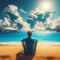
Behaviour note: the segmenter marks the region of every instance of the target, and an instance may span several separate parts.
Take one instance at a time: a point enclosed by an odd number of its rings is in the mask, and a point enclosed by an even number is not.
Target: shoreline
[[[50,42],[38,41],[38,45],[37,43],[38,46],[44,45],[42,46],[46,45],[49,46],[47,45],[52,46],[60,46],[60,42]],[[19,46],[23,44],[20,42],[15,43],[17,42],[2,42],[1,41],[0,46],[8,46],[6,45],[11,46]]]

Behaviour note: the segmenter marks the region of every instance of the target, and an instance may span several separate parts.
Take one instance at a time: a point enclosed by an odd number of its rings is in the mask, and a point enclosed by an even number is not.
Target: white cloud
[[[39,9],[41,8],[36,8],[36,9],[29,12],[32,14],[36,14],[36,13],[40,14],[40,13],[44,14],[45,12],[46,11]]]
[[[0,30],[2,28],[2,24],[3,20],[0,20]]]
[[[9,12],[10,13],[15,14],[13,15],[19,16],[18,9],[18,7],[14,5],[8,5],[8,7],[7,7],[2,11],[5,13]]]
[[[41,8],[37,8],[34,10],[30,11],[30,18],[29,16],[28,20],[33,20],[33,21],[35,24],[33,30],[36,30],[34,31],[39,30],[39,31],[42,30],[46,30],[47,27],[51,24],[51,20],[50,19],[52,16],[54,12],[52,11],[45,12],[47,11],[43,10],[39,9]],[[39,18],[38,16],[39,14]],[[47,14],[47,15],[46,16],[46,14]]]
[[[20,17],[19,17],[14,21],[17,23],[22,23],[23,21],[24,20]]]
[[[8,26],[6,27],[10,26],[10,21],[6,18],[4,18],[4,21],[2,23],[3,26]]]
[[[54,31],[59,30],[60,30],[59,26],[60,28],[60,17],[56,18],[55,20],[51,20],[47,19],[45,23],[40,22],[36,22],[35,27],[34,25],[33,31],[37,31],[46,30],[46,28],[50,28],[50,30],[56,30]]]
[[[28,13],[24,10],[22,9],[18,10],[22,13]]]
[[[51,25],[50,26],[51,30],[52,29],[56,28],[57,24],[57,22],[56,21],[52,21]]]
[[[52,30],[57,30],[60,25],[60,17],[56,18],[55,20],[51,20],[47,19],[45,23],[45,27],[48,28],[48,27]],[[46,29],[45,28],[45,30],[46,30]]]
[[[53,9],[53,11],[46,11],[39,8],[35,8],[37,9],[30,11],[30,15],[32,18],[36,17],[34,18],[38,18],[37,14],[42,14],[43,15],[42,18],[44,18],[45,13],[48,12],[49,12],[50,17],[49,15],[49,17],[46,17],[50,19],[54,14],[55,13]]]
[[[22,31],[32,31],[30,28],[30,24],[29,24],[25,22],[23,22],[23,26]]]
[[[23,21],[22,18],[19,17],[16,21],[15,19],[16,24],[19,23],[24,26],[22,27],[21,31],[25,31],[32,30],[30,28],[30,24],[28,24],[28,23]]]
[[[40,31],[45,30],[45,28],[44,23],[40,22],[37,21],[33,29],[33,31]]]
[[[6,28],[10,27],[11,23],[10,24],[10,20],[5,17],[4,20],[0,20],[0,29],[4,30]]]
[[[34,10],[30,11],[30,15],[33,19],[34,17],[37,18],[39,17],[35,14],[43,14],[44,16],[45,11],[38,8],[37,8]]]
[[[47,19],[45,23],[47,24],[45,25],[50,25],[51,24],[51,20],[49,19]]]
[[[58,18],[52,21],[50,26],[52,30],[53,29],[56,29],[57,26],[60,25],[60,17],[58,17]]]
[[[1,24],[3,20],[0,20],[0,24]]]
[[[12,27],[18,30],[18,28],[16,23],[13,23]]]
[[[21,30],[24,31],[32,30],[30,28],[30,24],[26,23],[28,22],[23,21],[23,18],[19,15],[18,8],[17,6],[13,5],[7,5],[9,6],[5,8],[3,12],[6,12],[4,13],[8,12],[13,14],[19,17],[13,22],[13,23],[12,27],[16,29],[18,28],[17,25],[17,23],[19,23],[24,26],[23,27]],[[45,11],[42,10],[38,8],[36,8],[36,9],[30,12],[30,15],[33,17],[31,18],[29,18],[27,19],[34,20],[32,18],[36,18],[37,18],[39,17],[35,14],[41,14],[41,12],[44,16]],[[45,28],[43,24],[43,23],[40,22],[40,24],[38,21],[34,27],[35,30],[45,30]],[[5,20],[3,24],[5,25],[8,24],[6,25],[10,26],[10,22],[7,20]],[[20,12],[25,13],[27,12],[22,9],[20,9]],[[14,24],[14,22],[15,22],[15,23]],[[8,27],[8,28],[9,28],[10,27]]]
[[[20,9],[20,12],[18,11],[18,7],[14,5],[8,5],[8,7],[6,7],[3,12],[6,14],[7,14],[7,12],[14,14],[15,16],[18,16],[18,18],[16,20],[14,20],[14,22],[12,22],[13,24],[10,26],[10,22],[9,22],[10,21],[5,18],[4,22],[3,22],[3,25],[8,25],[8,27],[5,27],[5,29],[10,29],[11,28],[13,30],[13,29],[18,29],[17,23],[20,23],[21,25],[23,25],[23,28],[21,29],[22,31],[27,31],[30,30],[30,25],[26,22],[23,21],[23,18],[19,14],[21,12],[21,13],[28,13],[22,9]],[[10,26],[10,27],[9,26]]]
[[[28,20],[34,20],[32,18],[28,18]]]
[[[18,31],[18,29],[11,27],[7,27],[3,29],[8,30]]]
[[[30,24],[23,20],[23,18],[19,14],[21,11],[22,13],[28,13],[22,9],[20,9],[20,12],[18,11],[18,7],[14,5],[8,5],[8,7],[6,7],[3,12],[7,13],[7,12],[11,13],[19,17],[16,20],[14,20],[13,24],[11,26],[10,17],[7,19],[7,18],[4,18],[4,21],[0,20],[0,25],[2,25],[4,29],[5,28],[5,29],[15,30],[15,29],[18,30],[18,26],[17,26],[17,23],[20,23],[21,25],[23,25],[22,29],[20,29],[20,31],[29,31],[30,30],[30,31],[41,31],[41,30],[46,30],[47,27],[51,28],[51,29],[56,29],[57,28],[57,26],[60,26],[60,17],[54,20],[50,20],[51,15],[52,16],[52,14],[50,14],[50,17],[47,18],[47,20],[45,21],[45,23],[41,22],[41,21],[38,21],[38,20],[36,21],[36,24],[34,25],[34,28],[32,29],[30,28]],[[37,8],[34,10],[33,11],[30,11],[30,15],[32,18],[29,17],[28,19],[30,20],[33,20],[33,18],[36,18],[37,20],[38,16],[36,14],[43,14],[42,18],[44,18],[44,15],[45,15],[45,11],[42,10],[41,9]],[[9,16],[9,15],[8,15]],[[4,27],[5,26],[5,27]]]

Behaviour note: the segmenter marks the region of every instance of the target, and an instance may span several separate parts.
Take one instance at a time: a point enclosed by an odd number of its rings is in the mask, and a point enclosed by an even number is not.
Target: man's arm
[[[35,46],[36,48],[37,44],[38,41],[35,42]]]
[[[22,42],[23,47],[24,49],[24,45],[25,45],[23,41]]]
[[[25,40],[23,40],[25,39],[21,40],[23,48],[25,47]]]

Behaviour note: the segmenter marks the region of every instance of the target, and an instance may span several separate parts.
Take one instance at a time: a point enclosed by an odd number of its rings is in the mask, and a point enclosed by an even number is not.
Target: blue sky
[[[54,2],[52,3],[53,8],[51,7],[54,11],[52,12],[51,11],[48,11],[49,10],[45,11],[45,13],[44,13],[45,15],[43,15],[43,13],[41,13],[40,11],[38,13],[33,13],[36,12],[36,8],[38,8],[38,10],[40,10],[39,7],[37,5],[40,5],[42,1],[45,1],[45,0],[26,0],[24,1],[24,0],[0,0],[0,20],[4,20],[4,17],[6,17],[7,19],[9,19],[9,17],[3,14],[3,13],[6,7],[8,7],[8,5],[13,5],[16,6],[18,9],[17,10],[18,10],[18,12],[16,12],[20,14],[20,16],[23,19],[23,21],[25,21],[24,25],[26,23],[28,25],[30,24],[30,27],[32,30],[33,28],[38,29],[39,27],[38,28],[35,28],[35,25],[37,25],[38,24],[39,25],[40,24],[41,27],[43,27],[43,28],[41,28],[43,30],[49,29],[50,27],[51,29],[55,29],[56,30],[57,26],[60,26],[59,24],[59,20],[56,26],[55,25],[52,25],[52,22],[50,26],[48,25],[48,27],[47,28],[45,27],[45,23],[47,21],[47,18],[49,18],[50,17],[50,14],[53,14],[53,16],[48,21],[50,20],[54,22],[54,24],[56,24],[56,19],[59,19],[60,16],[60,0],[46,0],[46,1],[51,1],[51,2]],[[14,20],[15,20],[20,17],[19,16],[14,15],[14,13],[10,13],[8,12],[8,14],[7,15],[9,15],[12,21],[14,22]],[[20,29],[23,27],[23,24],[21,22],[20,25],[17,26],[20,27]],[[35,14],[34,16],[31,16],[32,13]],[[41,26],[41,24],[43,25],[44,24],[44,27],[43,26]],[[45,6],[44,8],[47,7],[44,5],[43,6]],[[39,15],[38,13],[40,13]],[[55,20],[55,22],[53,20]],[[43,29],[45,27],[45,29]],[[31,12],[33,12],[31,13]],[[31,19],[33,19],[31,20]],[[41,23],[41,22],[43,22]],[[47,24],[46,25],[47,26]],[[40,3],[40,4],[39,3]],[[14,8],[13,8],[14,9]],[[6,11],[7,12],[7,11]],[[8,17],[8,18],[7,17]],[[37,18],[38,17],[38,18]],[[32,21],[33,20],[33,21]],[[27,26],[28,27],[28,26]],[[36,26],[37,27],[37,26]],[[24,28],[23,29],[24,29]],[[29,28],[28,29],[29,29]]]
[[[54,19],[60,16],[60,0],[54,0],[55,4],[55,8],[56,12],[53,17],[53,19]]]
[[[38,0],[24,0],[26,1],[22,0],[0,0],[0,7],[1,5],[0,10],[0,14],[3,10],[3,9],[9,5],[13,4],[17,6],[18,6],[19,10],[21,8],[28,12],[35,8],[36,8],[36,5],[39,4],[37,3],[42,1]],[[60,0],[51,0],[54,1],[54,9],[56,9],[56,12],[53,18],[54,19],[58,17],[59,15],[60,17]]]

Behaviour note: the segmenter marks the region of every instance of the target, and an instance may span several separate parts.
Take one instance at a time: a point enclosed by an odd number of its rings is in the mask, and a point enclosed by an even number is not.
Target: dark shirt
[[[23,39],[22,42],[24,42],[24,53],[27,55],[31,55],[35,54],[36,49],[36,45],[35,45],[37,41],[37,40],[29,38],[25,38],[27,39]]]

